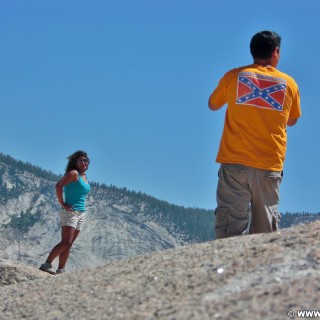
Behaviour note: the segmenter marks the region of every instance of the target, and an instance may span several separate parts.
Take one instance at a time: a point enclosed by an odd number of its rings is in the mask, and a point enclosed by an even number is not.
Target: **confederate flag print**
[[[278,111],[282,111],[283,109],[284,100],[287,86],[286,81],[283,79],[254,73],[250,72],[240,72],[238,76],[237,93],[236,104],[251,105],[260,108],[265,108]]]

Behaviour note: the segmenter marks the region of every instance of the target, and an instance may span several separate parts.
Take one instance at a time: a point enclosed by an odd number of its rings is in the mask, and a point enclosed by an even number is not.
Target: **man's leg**
[[[250,173],[248,167],[240,165],[226,164],[222,164],[219,171],[219,179],[217,191],[217,207],[215,210],[215,238],[222,238],[240,235],[246,232],[249,221],[249,211],[251,199],[251,192],[249,186],[249,180],[248,176]]]
[[[255,169],[255,173],[252,192],[253,193],[252,206],[252,219],[250,229],[250,233],[263,233],[270,232],[278,230],[278,223],[280,219],[280,215],[278,211],[279,199],[279,188],[282,178],[282,173],[280,172],[268,171],[259,169]]]

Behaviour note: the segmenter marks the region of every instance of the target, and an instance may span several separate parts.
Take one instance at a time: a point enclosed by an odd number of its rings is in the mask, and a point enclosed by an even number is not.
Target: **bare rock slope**
[[[129,259],[115,261],[100,267],[69,273],[59,276],[51,276],[17,284],[8,285],[0,287],[0,318],[7,319],[154,319],[287,319],[299,310],[320,310],[320,222],[314,222],[270,234],[243,236],[161,251],[153,254],[144,255]]]
[[[111,261],[177,247],[192,242],[198,242],[203,239],[201,233],[206,240],[212,233],[207,226],[213,224],[213,213],[208,210],[179,207],[143,194],[91,182],[92,189],[89,195],[87,204],[88,210],[84,227],[73,247],[68,264],[68,270],[99,266]],[[61,209],[55,195],[55,183],[59,177],[50,175],[39,168],[19,162],[0,153],[0,261],[17,261],[36,267],[41,263],[45,261],[50,251],[61,239],[60,219],[58,214]],[[196,234],[189,230],[197,230]]]
[[[19,264],[12,262],[11,263],[6,261],[7,262],[0,262],[0,286],[9,285],[40,278],[45,278],[49,276],[49,275],[36,269],[32,267]]]

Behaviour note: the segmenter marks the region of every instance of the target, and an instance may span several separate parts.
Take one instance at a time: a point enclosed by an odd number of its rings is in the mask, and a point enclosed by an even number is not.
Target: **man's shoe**
[[[41,265],[39,269],[40,270],[48,273],[52,275],[53,275],[57,274],[53,271],[52,266],[50,263],[45,263]]]

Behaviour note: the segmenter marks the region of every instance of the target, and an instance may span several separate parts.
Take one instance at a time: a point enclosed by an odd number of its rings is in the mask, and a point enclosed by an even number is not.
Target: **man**
[[[277,33],[269,31],[263,31],[254,35],[251,40],[250,49],[254,62],[253,64],[231,70],[224,75],[210,97],[208,103],[211,110],[217,110],[227,103],[224,128],[216,161],[221,164],[219,172],[219,179],[217,191],[217,207],[215,211],[215,225],[216,239],[250,233],[256,233],[271,232],[277,230],[280,217],[278,210],[279,198],[279,186],[282,179],[282,173],[286,150],[286,127],[295,125],[301,115],[299,91],[296,82],[289,76],[276,69],[280,56],[280,48],[281,38]]]

